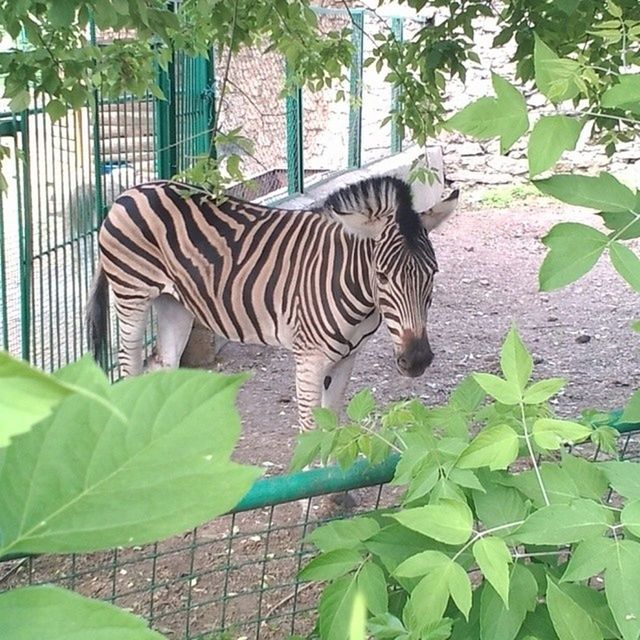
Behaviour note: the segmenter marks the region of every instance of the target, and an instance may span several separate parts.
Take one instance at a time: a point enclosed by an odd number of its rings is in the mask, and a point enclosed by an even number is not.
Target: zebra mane
[[[399,178],[384,176],[365,179],[347,186],[333,193],[325,200],[322,209],[357,232],[374,238],[376,233],[385,224],[390,217],[394,218],[400,233],[404,238],[409,248],[413,247],[423,228],[419,214],[414,210],[411,187]],[[347,222],[348,218],[358,218],[359,222]]]

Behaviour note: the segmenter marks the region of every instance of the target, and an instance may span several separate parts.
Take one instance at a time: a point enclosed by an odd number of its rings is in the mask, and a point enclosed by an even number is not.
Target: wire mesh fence
[[[219,640],[230,639],[282,640],[292,634],[307,635],[313,630],[320,587],[316,584],[298,582],[295,576],[314,552],[304,538],[319,524],[346,515],[326,496],[328,492],[349,489],[355,493],[359,506],[348,515],[367,513],[380,507],[392,507],[398,504],[398,488],[387,484],[393,475],[395,460],[391,458],[378,467],[367,467],[361,462],[345,473],[333,468],[312,470],[291,476],[267,478],[258,482],[233,513],[213,521],[183,535],[152,545],[93,554],[32,557],[0,562],[0,592],[28,584],[52,583],[114,603],[146,618],[152,627],[172,638]],[[638,461],[640,457],[640,432],[620,430],[619,450],[621,459]],[[573,452],[587,459],[601,460],[607,457],[591,445],[580,445]],[[298,498],[309,496],[302,511]]]

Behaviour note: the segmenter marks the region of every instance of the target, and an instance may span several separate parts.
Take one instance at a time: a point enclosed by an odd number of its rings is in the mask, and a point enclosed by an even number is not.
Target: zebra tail
[[[108,282],[101,265],[98,265],[87,307],[86,322],[87,332],[92,353],[97,362],[102,362],[106,351],[108,327],[108,311],[109,305]]]

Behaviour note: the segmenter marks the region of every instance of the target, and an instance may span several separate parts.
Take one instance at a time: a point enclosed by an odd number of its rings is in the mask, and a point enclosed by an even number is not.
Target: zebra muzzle
[[[396,361],[399,372],[404,376],[413,377],[417,377],[423,374],[425,370],[431,363],[434,356],[427,338],[411,338],[405,345],[403,350],[397,357]]]

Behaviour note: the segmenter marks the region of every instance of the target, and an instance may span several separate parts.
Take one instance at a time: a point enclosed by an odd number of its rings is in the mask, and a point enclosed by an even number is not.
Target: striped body
[[[296,362],[297,389],[301,427],[311,427],[311,408],[320,404],[339,410],[358,346],[378,328],[383,315],[397,344],[419,337],[425,330],[426,316],[436,264],[426,231],[412,240],[419,243],[417,252],[408,251],[393,211],[396,182],[384,183],[389,202],[380,197],[371,202],[333,195],[321,210],[293,211],[265,207],[229,198],[218,204],[211,197],[173,182],[158,181],[129,189],[116,199],[99,232],[100,266],[89,312],[95,345],[105,336],[96,317],[102,312],[107,282],[111,288],[120,324],[121,343],[120,364],[125,375],[135,375],[142,370],[142,333],[149,308],[153,303],[158,316],[158,354],[163,366],[177,366],[195,318],[216,334],[240,342],[285,346],[293,352]],[[389,304],[382,290],[399,278],[392,273],[409,269],[425,276],[409,278],[410,285],[390,294],[396,301]],[[362,222],[362,209],[367,214],[366,223],[377,231],[356,229],[344,220]],[[379,283],[380,269],[389,273],[386,285]]]

